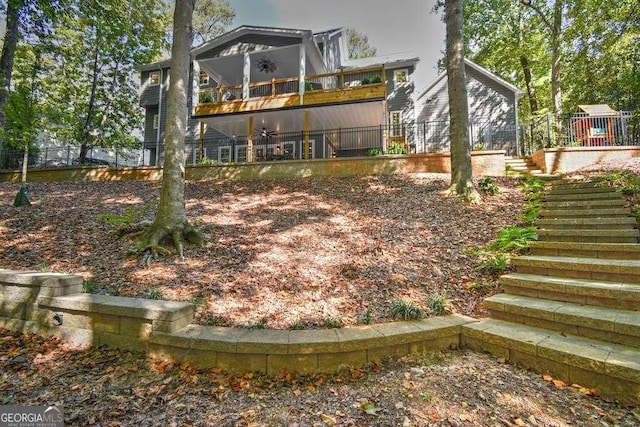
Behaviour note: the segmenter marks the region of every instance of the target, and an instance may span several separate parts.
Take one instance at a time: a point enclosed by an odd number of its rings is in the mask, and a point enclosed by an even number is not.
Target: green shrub
[[[199,103],[213,103],[215,102],[213,94],[210,92],[201,92],[199,95]]]
[[[494,273],[500,273],[507,269],[511,258],[509,255],[491,250],[481,248],[469,251],[481,260],[477,267],[478,269]]]
[[[148,299],[157,300],[162,300],[163,298],[161,291],[160,292],[157,288],[153,288],[148,292],[147,297]]]
[[[205,156],[197,163],[200,165],[216,165],[217,163],[217,161],[206,156]]]
[[[368,149],[366,153],[367,156],[377,156],[382,154],[382,151],[380,147],[375,147]]]
[[[489,245],[490,247],[495,250],[502,252],[520,253],[528,248],[529,241],[533,240],[537,240],[537,234],[535,228],[532,226],[525,227],[515,226],[509,226],[499,231],[497,239]]]
[[[481,191],[485,192],[491,195],[496,195],[500,193],[500,190],[495,183],[495,181],[490,177],[486,177],[484,178],[483,178],[478,181],[478,185]]]
[[[391,143],[387,149],[387,154],[407,154],[407,151],[404,145],[399,143]]]
[[[363,314],[361,316],[361,323],[367,325],[372,323],[372,309],[369,307],[367,307]]]
[[[392,301],[390,305],[390,313],[391,317],[395,319],[412,320],[419,319],[424,316],[424,310],[411,302],[400,299]]]
[[[445,314],[447,301],[447,296],[443,293],[437,293],[430,295],[427,301],[427,306],[430,310],[433,315],[440,316]]]
[[[99,286],[97,282],[94,278],[86,279],[83,283],[83,292],[90,294],[97,294],[99,291]]]
[[[380,75],[376,75],[372,77],[370,83],[373,84],[380,83],[382,82],[381,77]]]
[[[329,317],[329,318],[324,319],[323,324],[325,328],[330,329],[338,329],[342,327],[342,320],[338,318]]]

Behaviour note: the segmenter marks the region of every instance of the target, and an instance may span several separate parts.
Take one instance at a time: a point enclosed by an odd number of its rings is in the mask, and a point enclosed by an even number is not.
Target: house
[[[371,147],[384,151],[391,144],[410,145],[411,130],[415,122],[413,98],[414,86],[412,76],[420,59],[413,57],[380,57],[354,60],[347,57],[346,30],[340,28],[314,33],[308,30],[251,26],[241,26],[191,50],[191,83],[188,94],[190,112],[187,134],[188,162],[196,162],[206,157],[221,163],[334,157],[364,155]],[[150,154],[151,164],[158,164],[162,161],[170,60],[140,66],[140,104],[145,110],[144,147]]]
[[[516,154],[518,146],[518,101],[523,95],[523,91],[484,68],[465,58],[465,70],[467,81],[467,89],[470,129],[470,138],[474,149],[487,149],[506,150],[508,154]],[[449,150],[449,103],[446,70],[417,95],[415,103],[416,131],[415,143],[417,152],[435,152]]]

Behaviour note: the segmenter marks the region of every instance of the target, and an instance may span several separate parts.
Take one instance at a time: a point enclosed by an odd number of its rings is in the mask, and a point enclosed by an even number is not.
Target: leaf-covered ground
[[[515,224],[525,202],[516,178],[499,178],[500,195],[486,195],[483,204],[468,206],[440,194],[448,186],[448,174],[414,174],[410,175],[336,178],[302,178],[187,182],[187,212],[191,222],[202,229],[209,242],[202,248],[188,247],[185,261],[170,255],[145,268],[126,255],[131,242],[113,237],[115,226],[101,219],[101,215],[122,215],[142,208],[159,197],[159,182],[72,182],[31,184],[31,208],[11,207],[18,186],[0,183],[0,267],[12,269],[30,269],[83,274],[89,291],[119,295],[191,301],[197,305],[197,317],[200,323],[278,328],[310,328],[390,320],[389,304],[402,298],[426,309],[429,298],[437,294],[446,294],[450,311],[473,315],[484,314],[482,291],[495,291],[492,279],[474,268],[479,261],[466,251],[491,241],[502,227]],[[148,209],[141,219],[154,219],[155,205]]]
[[[254,426],[382,426],[607,426],[637,426],[640,422],[640,407],[627,407],[598,398],[589,390],[526,371],[489,356],[465,351],[454,351],[384,363],[365,369],[354,369],[337,374],[302,377],[283,371],[273,377],[250,374],[231,376],[217,369],[198,371],[187,365],[176,365],[149,359],[139,353],[98,348],[83,350],[72,349],[54,338],[12,334],[0,328],[0,405],[63,405],[66,426]]]

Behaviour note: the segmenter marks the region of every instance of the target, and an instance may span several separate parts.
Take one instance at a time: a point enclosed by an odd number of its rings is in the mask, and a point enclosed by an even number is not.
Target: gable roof
[[[606,104],[596,104],[594,105],[578,105],[578,112],[583,112],[589,115],[617,114],[618,113]]]
[[[477,72],[494,81],[515,94],[516,99],[520,98],[524,95],[523,91],[514,85],[506,81],[490,71],[480,66],[467,58],[464,58],[465,67],[469,67]],[[447,74],[446,70],[445,70],[420,92],[416,98],[417,101],[431,91],[442,79],[446,78]]]

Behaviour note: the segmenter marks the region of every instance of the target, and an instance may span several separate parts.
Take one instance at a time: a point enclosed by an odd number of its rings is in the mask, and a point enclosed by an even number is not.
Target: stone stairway
[[[544,172],[534,163],[530,157],[507,157],[505,160],[505,165],[507,169],[507,172],[511,171],[517,175],[524,175],[526,174],[534,176],[545,176]]]
[[[531,243],[531,254],[513,259],[516,272],[502,276],[500,281],[505,291],[484,300],[491,313],[491,318],[463,327],[462,343],[466,346],[491,352],[514,362],[549,374],[557,379],[595,389],[604,395],[629,403],[640,403],[640,255],[639,232],[622,195],[613,189],[594,182],[575,183],[560,181],[552,185],[543,202],[538,227],[539,240]]]

